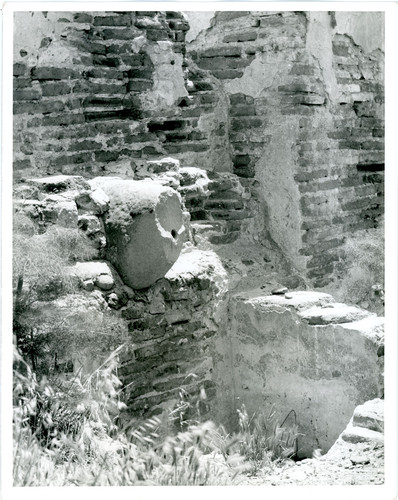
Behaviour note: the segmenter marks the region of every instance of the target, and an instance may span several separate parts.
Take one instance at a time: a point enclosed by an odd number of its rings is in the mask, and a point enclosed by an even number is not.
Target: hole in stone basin
[[[172,228],[171,233],[172,236],[175,240],[177,237],[177,231],[173,229]]]

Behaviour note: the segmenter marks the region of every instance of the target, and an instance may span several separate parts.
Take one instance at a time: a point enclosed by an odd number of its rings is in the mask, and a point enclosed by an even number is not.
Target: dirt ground
[[[303,485],[307,486],[318,485],[376,485],[384,483],[384,446],[379,443],[370,442],[366,443],[347,443],[340,438],[326,455],[297,462],[289,461],[280,467],[276,466],[270,475],[269,469],[260,472],[255,476],[249,476],[239,484],[244,486],[265,485],[279,486],[284,485]]]

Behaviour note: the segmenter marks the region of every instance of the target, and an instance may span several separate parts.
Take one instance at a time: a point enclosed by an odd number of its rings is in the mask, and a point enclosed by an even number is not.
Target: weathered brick
[[[114,161],[118,159],[121,152],[117,151],[96,151],[95,154],[95,160],[101,162],[105,162]]]
[[[224,43],[238,42],[242,42],[253,41],[257,39],[257,31],[253,30],[248,30],[250,31],[244,31],[242,32],[229,34],[224,37],[223,40]]]
[[[281,114],[284,115],[295,115],[300,116],[305,115],[303,116],[314,115],[316,112],[317,108],[316,106],[298,105],[293,105],[289,106],[290,105],[283,107],[281,110]],[[307,140],[309,137],[308,133],[300,135],[300,139]]]
[[[198,210],[192,211],[190,213],[191,217],[191,221],[207,220],[208,219],[208,215],[206,210],[202,209]]]
[[[84,123],[84,115],[79,113],[80,114],[64,114],[56,116],[45,116],[42,121],[42,126],[56,126],[58,125],[62,126],[76,124]]]
[[[77,142],[73,142],[69,147],[68,150],[71,151],[75,151],[96,150],[102,148],[102,144],[96,141],[87,139],[82,141]]]
[[[113,110],[99,111],[84,111],[84,118],[86,122],[105,120],[119,120],[140,119],[142,116],[142,112],[137,109],[132,108],[130,109]]]
[[[127,85],[128,92],[141,92],[146,91],[152,88],[153,86],[153,81],[149,80],[130,80]]]
[[[104,40],[132,40],[137,37],[141,35],[141,31],[133,27],[129,28],[119,28],[119,29],[115,27],[114,29],[109,29],[107,28],[97,32],[102,36]]]
[[[320,169],[320,170],[308,172],[301,172],[297,174],[295,174],[294,178],[296,182],[305,182],[315,180],[320,178],[327,177],[328,173],[329,172],[325,169]]]
[[[149,132],[165,131],[170,130],[175,130],[184,128],[186,126],[186,122],[183,120],[167,120],[163,121],[153,121],[148,123],[147,127]]]
[[[94,16],[94,26],[130,26],[132,22],[131,16],[128,12],[124,14],[121,14],[117,16]]]
[[[247,178],[254,178],[255,176],[255,169],[253,165],[249,165],[245,166],[234,166],[233,171],[234,173],[240,177]]]
[[[238,46],[230,47],[232,46],[221,46],[219,47],[213,47],[206,50],[200,53],[200,58],[207,58],[222,57],[226,58],[231,57],[240,57],[242,53],[242,48]]]
[[[39,90],[28,88],[26,89],[16,90],[13,93],[13,97],[14,101],[39,100],[41,98],[41,94]]]
[[[146,32],[147,39],[151,41],[165,41],[169,39],[169,34],[166,30],[154,29],[147,29]]]
[[[230,109],[230,115],[233,116],[252,116],[256,115],[256,107],[253,105],[241,105],[239,106],[235,106]]]
[[[243,209],[244,207],[242,200],[230,199],[232,200],[210,200],[205,203],[205,209],[210,210],[216,209],[235,210]]]
[[[79,164],[88,162],[92,160],[92,156],[91,153],[78,153],[76,154],[59,156],[51,160],[52,165],[61,167],[65,165],[74,164]]]
[[[361,149],[378,150],[384,150],[384,142],[380,141],[372,141],[368,140],[361,143]]]
[[[188,152],[203,152],[208,150],[209,149],[209,145],[207,144],[189,143],[187,144],[165,144],[164,147],[167,152],[171,154],[175,153],[173,154]]]
[[[255,99],[251,96],[240,93],[236,94],[234,94],[230,96],[230,100],[231,106],[240,105],[240,104],[244,105],[248,104],[253,104]]]
[[[233,131],[238,131],[242,129],[251,128],[257,128],[263,125],[263,121],[259,118],[240,117],[242,118],[235,118],[231,120],[231,127]]]
[[[376,128],[372,130],[372,136],[375,137],[384,138],[385,134],[385,132],[383,128]]]
[[[71,46],[75,47],[81,51],[86,52],[90,54],[100,54],[105,55],[107,50],[107,47],[103,44],[97,42],[85,40],[86,39],[80,39],[76,40],[72,40],[69,42]]]
[[[251,159],[249,155],[238,155],[233,158],[233,165],[236,167],[246,166],[250,164],[251,163]]]
[[[124,137],[124,142],[127,144],[137,143],[144,142],[156,141],[157,137],[155,134],[147,133],[142,133],[132,134],[130,133]]]
[[[333,42],[332,49],[334,55],[344,57],[348,57],[349,55],[349,49],[347,45],[346,45],[334,43]]]
[[[166,133],[166,141],[171,142],[179,142],[183,140],[187,140],[188,138],[188,133],[186,132],[174,132],[170,133]]]
[[[37,103],[27,102],[14,102],[13,107],[13,113],[16,114],[23,114],[25,113],[30,114],[34,114],[38,113]]]
[[[76,70],[67,68],[47,67],[34,67],[31,71],[31,75],[33,80],[66,80],[70,78],[78,78],[80,73]]]
[[[305,81],[301,81],[301,78],[300,81],[296,81],[290,84],[282,85],[278,86],[278,91],[285,93],[293,94],[297,93],[301,94],[316,93],[323,89],[317,84],[309,83]]]
[[[311,76],[315,74],[315,70],[313,66],[309,65],[299,64],[295,64],[289,73],[290,75],[294,75],[303,76],[301,75]]]
[[[83,77],[87,78],[110,79],[122,80],[125,76],[123,72],[115,69],[109,68],[92,68],[94,69],[87,70],[83,72]]]
[[[18,77],[13,79],[13,86],[14,90],[31,87],[32,86],[32,82],[31,78]]]
[[[358,150],[362,149],[362,144],[360,141],[348,140],[342,140],[344,141],[339,141],[338,144],[339,149],[351,149]]]
[[[25,75],[27,72],[27,67],[25,64],[21,63],[14,63],[13,68],[13,76],[15,76],[16,77]]]
[[[42,95],[46,97],[49,96],[54,96],[70,94],[71,92],[71,86],[69,83],[65,82],[52,82],[50,83],[42,83],[41,86],[42,91]]]
[[[93,65],[99,66],[112,67],[117,67],[121,64],[119,58],[115,57],[111,57],[104,55],[102,55],[94,54],[92,59]]]
[[[213,90],[213,86],[211,83],[203,81],[198,81],[194,82],[194,89],[191,90],[191,92],[196,92]]]
[[[249,14],[251,14],[247,11],[221,11],[217,13],[217,20],[220,21],[227,21],[235,19],[242,17],[244,17]]]
[[[121,106],[122,102],[121,98],[115,97],[100,97],[92,96],[93,95],[86,97],[83,101],[83,107],[117,107]]]
[[[235,210],[231,211],[227,210],[212,210],[211,214],[214,219],[219,220],[240,220],[245,219],[251,217],[251,213],[247,210]]]
[[[23,170],[27,169],[31,167],[31,163],[29,159],[25,159],[23,160],[14,160],[13,165],[14,170]]]
[[[209,236],[209,241],[215,245],[225,245],[231,243],[232,243],[238,239],[241,234],[240,231],[231,231],[231,232],[223,234],[213,234]]]
[[[82,12],[77,12],[79,13],[74,14],[73,19],[74,22],[81,23],[90,23],[93,21],[93,17],[90,15],[86,13]]]
[[[282,27],[284,24],[284,19],[279,14],[272,16],[262,17],[260,20],[260,27],[262,28],[277,27]]]
[[[153,74],[153,69],[143,68],[139,67],[141,68],[132,69],[128,71],[128,77],[132,79],[151,79],[151,78]]]

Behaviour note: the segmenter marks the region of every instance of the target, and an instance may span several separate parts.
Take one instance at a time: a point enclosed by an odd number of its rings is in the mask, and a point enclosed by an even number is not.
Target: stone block
[[[105,220],[105,229],[108,243],[107,254],[109,259],[119,272],[125,283],[135,289],[146,288],[164,276],[179,256],[182,246],[185,230],[180,200],[178,194],[174,190],[161,186],[153,181],[134,181],[108,180],[104,178],[97,178],[90,182],[95,187],[101,187],[110,199],[110,207]]]
[[[105,194],[101,188],[98,188],[93,190],[80,192],[75,199],[77,205],[79,209],[92,213],[95,215],[101,215],[105,213],[109,208],[109,197]]]
[[[42,212],[44,221],[48,223],[55,223],[62,227],[75,229],[77,227],[78,219],[78,213],[76,203],[67,199],[66,199],[59,195],[50,195],[42,200],[43,205]]]
[[[367,317],[371,315],[369,312],[353,306],[349,306],[345,304],[337,303],[332,303],[322,307],[314,307],[300,313],[300,317],[311,325],[322,325],[343,323],[347,323],[359,320]]]
[[[112,289],[115,283],[111,270],[109,266],[106,262],[95,261],[93,262],[79,262],[75,264],[75,266],[68,268],[68,272],[73,276],[77,277],[81,283],[91,280],[97,287],[105,291]]]
[[[64,175],[55,175],[57,176],[52,176],[40,178],[34,178],[27,180],[28,184],[37,188],[42,192],[47,193],[59,193],[71,190],[75,190],[90,189],[90,185],[84,178],[80,176]]]
[[[355,444],[358,443],[367,443],[374,444],[375,446],[384,444],[384,436],[382,433],[367,429],[366,428],[349,425],[342,434],[341,437],[344,441]]]
[[[352,422],[354,426],[366,428],[373,431],[380,432],[384,432],[384,401],[381,399],[373,399],[375,400],[368,401],[362,405],[356,407],[353,417],[353,422]]]

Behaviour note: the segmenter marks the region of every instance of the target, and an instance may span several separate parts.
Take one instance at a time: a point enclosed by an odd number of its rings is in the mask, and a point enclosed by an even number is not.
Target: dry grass
[[[167,436],[161,420],[155,417],[144,422],[138,428],[122,431],[117,425],[117,418],[124,404],[119,401],[120,382],[114,373],[118,350],[106,362],[86,379],[76,378],[69,381],[52,381],[45,378],[39,383],[30,368],[16,351],[15,357],[14,384],[14,486],[61,486],[74,485],[97,486],[168,485],[225,485],[238,484],[247,474],[267,465],[271,467],[272,461],[290,455],[292,436],[271,425],[273,414],[257,419],[254,425],[242,424],[240,433],[231,436],[212,422],[188,423],[183,430]]]

